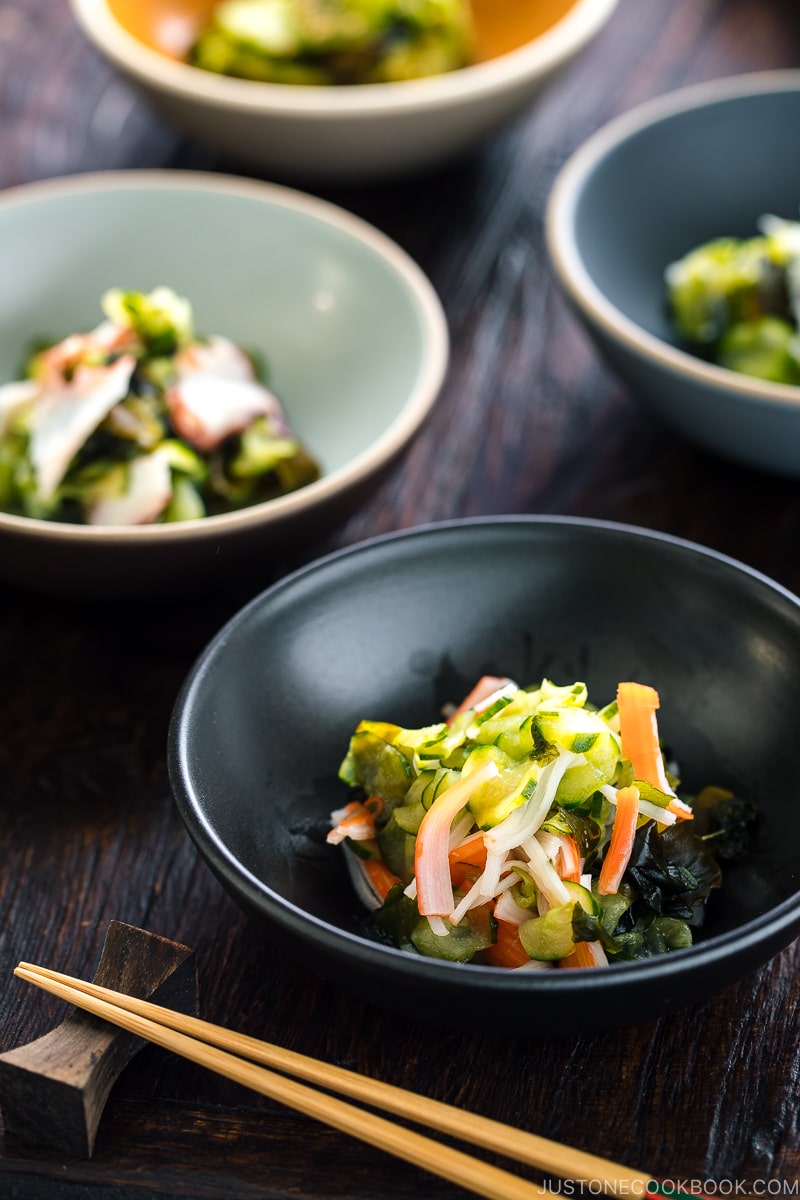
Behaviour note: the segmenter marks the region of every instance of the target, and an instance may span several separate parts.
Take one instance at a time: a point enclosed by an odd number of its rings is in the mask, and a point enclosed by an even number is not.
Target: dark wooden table
[[[171,707],[185,674],[211,634],[256,590],[320,552],[384,531],[441,518],[503,512],[581,514],[644,525],[709,544],[800,590],[800,492],[796,484],[732,466],[694,448],[658,426],[601,364],[553,284],[541,235],[543,210],[554,174],[570,152],[603,122],[643,99],[690,82],[756,69],[800,66],[800,8],[788,0],[622,0],[609,26],[520,122],[455,168],[401,185],[323,191],[390,234],[422,264],[444,300],[452,336],[452,367],[440,402],[426,430],[371,503],[325,544],[304,547],[263,568],[263,578],[203,602],[125,606],[56,601],[5,588],[0,595],[2,809],[0,813],[0,1051],[28,1041],[60,1021],[64,1007],[11,977],[23,958],[91,977],[110,918],[141,926],[197,949],[204,1016],[675,1179],[715,1182],[719,1194],[795,1194],[800,1170],[800,944],[703,1006],[621,1031],[526,1043],[491,1028],[480,1034],[446,1033],[377,1010],[276,955],[264,934],[241,915],[199,859],[173,808],[165,768],[165,739]],[[39,1150],[7,1134],[0,1142],[0,1197],[66,1200],[78,1196],[147,1200],[164,1197],[449,1198],[465,1194],[149,1046],[132,1062],[111,1094],[91,1162]],[[0,0],[0,187],[85,170],[162,166],[242,171],[161,122],[85,42],[64,0]],[[787,130],[787,153],[796,153],[797,130]]]

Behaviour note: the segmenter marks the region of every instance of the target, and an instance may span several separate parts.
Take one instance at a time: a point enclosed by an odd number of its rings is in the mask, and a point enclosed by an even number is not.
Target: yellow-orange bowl
[[[76,19],[98,50],[147,95],[156,108],[186,133],[246,163],[288,178],[329,181],[368,180],[399,175],[434,166],[461,155],[526,108],[544,84],[596,35],[612,15],[618,0],[542,0],[539,4],[520,5],[517,0],[477,0],[475,6],[479,48],[478,61],[468,67],[437,76],[399,82],[334,87],[261,83],[216,75],[185,63],[182,56],[214,0],[71,0]]]

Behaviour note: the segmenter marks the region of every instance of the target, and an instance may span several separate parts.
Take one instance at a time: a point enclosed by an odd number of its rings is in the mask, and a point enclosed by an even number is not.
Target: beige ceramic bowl
[[[277,85],[221,77],[187,65],[181,59],[202,19],[213,7],[213,0],[71,0],[78,21],[100,52],[145,92],[156,107],[190,135],[263,170],[306,180],[369,180],[436,165],[463,152],[528,106],[543,85],[594,37],[610,17],[618,0],[474,0],[480,45],[480,61],[467,68],[431,78],[394,83],[336,87]]]
[[[86,175],[7,190],[0,200],[0,383],[17,378],[28,347],[39,337],[57,338],[98,324],[101,293],[113,285],[144,291],[164,283],[192,301],[198,332],[223,334],[260,353],[297,433],[322,465],[322,478],[294,493],[231,513],[181,523],[132,527],[74,526],[0,513],[0,579],[72,595],[140,595],[226,584],[241,569],[265,571],[279,549],[318,539],[346,517],[390,468],[424,421],[440,389],[448,359],[448,335],[442,308],[427,278],[399,247],[369,225],[334,206],[286,188],[214,175],[158,171]]]

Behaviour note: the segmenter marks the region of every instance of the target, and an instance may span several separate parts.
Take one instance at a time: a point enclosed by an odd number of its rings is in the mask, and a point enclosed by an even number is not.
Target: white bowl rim
[[[771,402],[790,407],[800,407],[800,386],[763,381],[705,361],[658,338],[642,328],[607,299],[587,270],[575,242],[573,229],[577,204],[587,178],[606,154],[642,130],[687,111],[746,96],[784,92],[800,92],[800,69],[783,69],[747,73],[694,84],[648,100],[611,120],[577,148],[560,170],[549,196],[545,220],[546,237],[551,260],[569,296],[607,335],[639,356],[712,389],[724,388],[744,404],[760,406]]]
[[[393,240],[359,217],[334,204],[285,186],[216,173],[167,169],[134,169],[83,174],[19,185],[0,193],[0,213],[38,201],[99,192],[177,190],[245,197],[303,213],[359,242],[387,265],[404,286],[419,316],[423,339],[422,366],[415,387],[392,422],[374,442],[353,459],[294,492],[235,511],[182,522],[134,526],[94,526],[45,520],[0,512],[0,529],[50,541],[104,544],[201,541],[299,516],[333,499],[343,490],[365,481],[390,462],[409,443],[433,407],[446,376],[449,360],[449,331],[443,307],[430,281],[414,260]]]
[[[111,13],[107,0],[71,0],[73,10],[87,37],[121,69],[136,77],[143,85],[225,109],[271,114],[289,118],[337,121],[349,116],[359,119],[394,112],[422,111],[467,100],[475,102],[531,79],[546,75],[578,52],[609,19],[619,0],[575,0],[565,15],[535,39],[503,55],[441,75],[398,82],[333,87],[263,83],[216,75],[156,52],[128,32]]]

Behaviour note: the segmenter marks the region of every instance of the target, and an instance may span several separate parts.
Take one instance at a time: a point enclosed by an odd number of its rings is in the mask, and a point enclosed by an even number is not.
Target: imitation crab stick
[[[487,858],[487,849],[482,833],[452,849],[449,853],[449,862],[451,881],[454,887],[458,887],[467,877],[471,873],[479,873],[485,869]]]
[[[389,893],[394,886],[400,884],[401,880],[390,870],[382,859],[362,859],[364,871],[376,895],[381,902],[385,901]]]
[[[674,795],[666,809],[677,817],[683,819],[694,819],[694,814],[691,808],[683,801],[678,797]]]
[[[516,968],[526,965],[531,961],[520,940],[518,926],[512,922],[496,918],[497,934],[495,943],[485,951],[485,962],[492,966],[508,968]]]
[[[584,942],[577,942],[572,953],[559,961],[558,965],[562,968],[593,968],[597,965],[591,949],[588,943]]]
[[[629,682],[619,683],[617,695],[622,754],[630,761],[636,778],[650,783],[672,798],[667,810],[682,819],[694,819],[692,809],[676,796],[667,778],[659,740],[656,712],[660,705],[659,693],[652,686]]]
[[[423,818],[418,830],[415,849],[415,871],[418,907],[422,916],[449,916],[453,909],[453,894],[450,875],[449,848],[450,827],[454,818],[465,806],[472,793],[481,785],[499,773],[494,762],[487,761],[471,775],[460,780],[439,794]]]
[[[617,696],[622,755],[630,761],[636,778],[649,783],[663,792],[672,795],[673,790],[667,778],[660,745],[656,713],[660,705],[659,694],[654,687],[633,682],[623,682],[618,685]]]
[[[598,892],[603,895],[616,893],[619,889],[622,878],[631,856],[637,825],[638,815],[639,789],[633,785],[618,790],[616,798],[616,809],[609,843],[598,879]]]
[[[352,801],[332,815],[337,823],[328,833],[326,841],[330,844],[339,844],[347,838],[357,841],[370,840],[376,836],[375,816],[383,805],[379,798],[370,798],[365,801]]]
[[[559,834],[559,847],[556,859],[556,866],[561,879],[580,883],[582,863],[577,843],[571,835]]]

